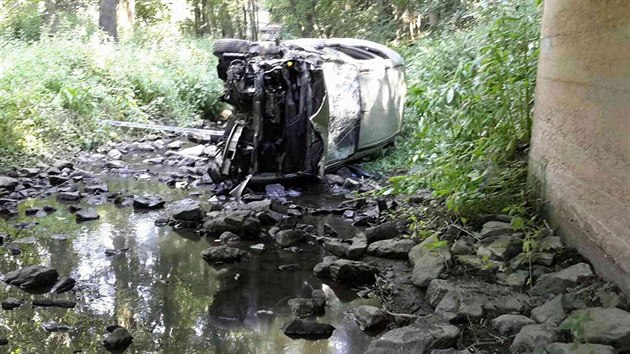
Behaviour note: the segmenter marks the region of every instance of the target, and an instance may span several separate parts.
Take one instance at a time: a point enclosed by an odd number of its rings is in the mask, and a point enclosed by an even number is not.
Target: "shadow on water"
[[[0,337],[7,337],[10,342],[4,349],[29,353],[70,353],[75,350],[91,353],[104,351],[101,341],[108,325],[117,324],[128,328],[135,340],[126,353],[363,353],[371,340],[344,314],[356,305],[373,301],[356,298],[355,293],[342,287],[324,284],[312,274],[312,267],[324,256],[320,247],[308,246],[299,254],[280,250],[269,244],[263,254],[253,254],[245,261],[229,266],[217,267],[207,264],[200,256],[200,251],[216,243],[188,231],[154,226],[154,220],[162,215],[163,211],[137,212],[108,203],[95,206],[100,216],[99,220],[77,224],[66,206],[53,198],[32,199],[20,204],[20,218],[0,221],[0,231],[10,234],[13,243],[16,239],[31,240],[17,245],[21,253],[13,256],[7,246],[0,247],[0,273],[5,273],[26,265],[41,264],[57,268],[61,277],[70,276],[78,280],[75,290],[60,295],[29,294],[3,283],[0,287],[0,299],[14,297],[25,301],[25,305],[13,310],[0,312]],[[331,338],[317,341],[291,340],[281,332],[282,325],[293,318],[287,304],[288,298],[307,297],[314,288],[323,289],[329,297],[326,315],[319,320],[333,324],[337,329]],[[187,197],[188,192],[169,188],[159,183],[109,177],[106,181],[112,191],[127,189],[130,193],[159,195],[169,202]],[[31,306],[31,300],[45,298],[66,299],[78,302],[74,309],[38,308]],[[54,206],[57,211],[45,217],[24,217],[26,208]],[[73,327],[68,333],[48,333],[40,325],[49,321],[54,321]],[[37,222],[36,227],[17,230],[12,225],[24,221]],[[278,265],[298,263],[298,269],[279,271]],[[106,255],[105,249],[128,250],[113,256]],[[330,223],[344,224],[338,217],[328,216]],[[237,246],[246,249],[252,244],[243,242]]]

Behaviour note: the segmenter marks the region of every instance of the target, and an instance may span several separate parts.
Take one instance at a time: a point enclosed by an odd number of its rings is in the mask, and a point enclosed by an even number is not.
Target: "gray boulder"
[[[207,261],[213,263],[226,263],[238,261],[249,253],[240,249],[227,246],[217,246],[215,247],[211,247],[206,249],[201,252],[201,256]]]
[[[452,263],[452,257],[448,247],[435,247],[436,243],[435,238],[431,237],[425,240],[411,249],[408,255],[410,262],[415,265],[412,274],[412,280],[413,284],[419,287],[427,287],[432,280],[438,278],[441,273]]]
[[[484,246],[479,247],[477,251],[477,255],[482,256],[488,255],[493,258],[506,261],[511,259],[517,255],[522,251],[522,246],[523,242],[521,238],[517,236],[501,236],[503,237],[498,237],[488,244]],[[484,243],[485,239],[480,243]]]
[[[8,284],[20,287],[22,290],[31,291],[47,290],[53,287],[57,281],[58,277],[58,273],[56,269],[38,265],[32,265],[5,274],[4,281]]]
[[[327,338],[331,336],[335,328],[329,324],[315,322],[315,321],[300,319],[294,319],[284,326],[283,331],[284,334],[291,338],[321,339]]]
[[[2,301],[1,306],[3,310],[11,310],[17,308],[19,308],[24,302],[24,301],[14,298],[10,297]]]
[[[165,204],[165,202],[162,198],[158,197],[145,196],[135,197],[133,203],[133,207],[136,209],[147,209],[151,210],[163,208]]]
[[[491,324],[500,334],[505,335],[511,335],[519,332],[524,326],[528,325],[535,324],[535,321],[523,315],[506,314],[498,317],[492,320]]]
[[[219,240],[223,241],[224,242],[236,242],[240,241],[240,237],[234,233],[229,231],[225,231],[219,236]]]
[[[451,249],[450,248],[452,254],[455,255],[459,255],[470,254],[474,253],[474,250],[472,246],[468,243],[463,240],[459,239],[452,244]]]
[[[366,305],[362,305],[354,308],[354,319],[359,325],[362,330],[368,330],[381,327],[385,325],[387,320],[386,314],[380,309],[378,307]]]
[[[129,347],[132,343],[133,337],[125,328],[121,327],[117,327],[110,333],[106,335],[103,341],[103,345],[107,350],[112,351],[122,352]]]
[[[511,224],[507,222],[495,221],[490,221],[485,223],[482,227],[482,229],[479,233],[480,238],[484,239],[490,237],[497,236],[510,235],[513,231]]]
[[[551,300],[542,305],[532,309],[531,314],[532,319],[539,323],[543,323],[557,325],[561,323],[567,316],[563,306],[563,295],[557,295]]]
[[[362,257],[366,251],[368,244],[367,239],[363,233],[360,233],[352,239],[347,251],[346,257],[352,260],[356,260]]]
[[[475,280],[458,280],[452,281],[446,280],[436,279],[432,281],[427,289],[426,297],[435,308],[435,313],[441,315],[448,320],[472,318],[479,318],[487,311],[495,314],[502,313],[506,313],[523,312],[529,309],[529,297],[524,294],[512,291],[509,287],[493,284]]]
[[[82,196],[81,196],[80,192],[76,191],[62,191],[58,193],[57,192],[56,198],[63,201],[76,201],[80,200]]]
[[[364,233],[368,243],[369,244],[377,241],[394,238],[399,234],[394,223],[389,222],[379,225],[367,228]]]
[[[533,325],[528,325],[523,327],[514,339],[510,349],[511,353],[517,354],[526,353],[530,353],[536,351],[541,351],[549,345],[557,340],[559,335],[559,330],[555,326],[544,324],[535,324]]]
[[[336,256],[341,257],[345,257],[348,253],[351,244],[347,241],[335,238],[327,237],[323,237],[322,240],[323,244],[323,248],[328,252]]]
[[[369,285],[375,283],[375,276],[378,272],[378,268],[365,263],[357,261],[343,259],[331,260],[326,258],[314,267],[314,274],[319,277],[330,278],[342,284],[355,285]]]
[[[6,176],[0,176],[0,189],[8,190],[13,191],[18,184],[18,180],[14,178]]]
[[[322,290],[316,289],[312,291],[311,298],[295,298],[288,301],[289,306],[294,314],[298,317],[302,317],[319,316],[324,314],[325,310],[326,300],[326,295]]]
[[[617,347],[622,347],[630,345],[630,313],[618,308],[614,308],[594,307],[575,311],[563,322],[562,326],[567,325],[571,322],[579,321],[583,331],[581,339],[585,340],[589,343],[605,344]]]
[[[281,247],[289,247],[297,244],[303,241],[306,237],[306,233],[301,230],[281,230],[276,233],[274,237],[275,242]]]
[[[554,253],[557,252],[565,247],[560,237],[556,236],[549,236],[542,239],[539,244],[538,249],[541,252],[550,252]]]
[[[197,222],[201,220],[204,215],[204,211],[198,202],[194,200],[188,198],[176,202],[169,207],[169,213],[174,220],[180,221],[193,222]]]
[[[523,288],[529,278],[529,271],[523,270],[521,271],[517,271],[510,273],[503,273],[497,274],[498,283],[503,285],[507,285],[514,288],[519,289]]]
[[[111,159],[115,160],[119,160],[121,159],[123,154],[120,150],[116,149],[112,149],[108,151],[107,156],[108,157]]]
[[[210,237],[216,237],[227,231],[231,232],[245,239],[257,239],[261,231],[261,225],[260,221],[256,216],[254,212],[250,210],[233,210],[227,211],[213,212],[209,214],[207,220],[203,223],[202,233]]]
[[[449,348],[455,344],[460,335],[460,330],[438,315],[430,315],[418,318],[412,325],[395,329],[387,332],[371,343],[366,352],[370,354],[388,354],[392,353],[403,354],[407,353],[412,354],[429,354],[433,348]]]
[[[410,251],[415,245],[415,241],[408,239],[388,239],[374,242],[370,244],[366,253],[379,257],[397,259],[403,259],[407,258]]]
[[[75,214],[76,221],[79,222],[95,220],[100,218],[100,217],[97,212],[94,208],[88,208],[86,209],[82,209],[78,210]]]
[[[594,277],[594,275],[589,264],[585,263],[579,263],[557,272],[544,274],[539,277],[532,290],[532,294],[537,295],[542,295],[550,293],[557,294],[563,293],[567,288],[574,287],[584,280]]]
[[[42,323],[41,327],[47,332],[68,332],[72,330],[72,327],[69,326],[55,321],[50,321]]]
[[[614,354],[615,350],[613,347],[604,345],[587,343],[553,343],[547,346],[545,353],[550,354]]]

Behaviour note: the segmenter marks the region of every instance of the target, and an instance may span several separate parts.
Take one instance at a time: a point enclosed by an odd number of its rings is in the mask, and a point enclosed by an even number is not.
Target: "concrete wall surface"
[[[530,153],[530,182],[545,202],[545,211],[550,220],[567,242],[577,247],[581,253],[591,260],[597,271],[615,281],[626,293],[630,294],[630,0],[545,0],[535,102],[535,114]]]

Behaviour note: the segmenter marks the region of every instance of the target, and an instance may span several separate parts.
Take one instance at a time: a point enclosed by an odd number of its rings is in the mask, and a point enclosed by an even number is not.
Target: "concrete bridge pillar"
[[[545,202],[545,212],[562,236],[589,258],[597,270],[615,281],[626,293],[630,294],[630,0],[545,0],[536,92],[535,113],[530,155],[530,183]]]

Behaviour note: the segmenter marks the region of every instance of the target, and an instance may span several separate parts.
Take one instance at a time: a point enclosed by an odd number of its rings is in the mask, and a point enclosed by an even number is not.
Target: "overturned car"
[[[221,174],[234,180],[242,180],[250,176],[260,182],[304,176],[322,176],[325,170],[371,153],[392,141],[401,128],[406,91],[404,62],[401,56],[387,47],[366,40],[350,39],[305,39],[256,42],[234,39],[221,39],[214,43],[214,54],[219,58],[218,75],[225,83],[224,101],[233,106],[233,114],[226,129],[223,150],[218,162]]]

